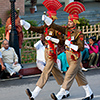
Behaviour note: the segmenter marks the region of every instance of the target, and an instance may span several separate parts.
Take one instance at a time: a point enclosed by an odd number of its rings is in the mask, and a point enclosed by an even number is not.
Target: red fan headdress
[[[73,21],[75,22],[73,23],[79,23],[78,19],[79,19],[78,13],[79,14],[84,11],[85,11],[85,8],[83,4],[79,2],[75,1],[76,2],[72,2],[67,5],[64,9],[65,12],[69,13],[68,19],[72,20]]]
[[[45,0],[43,3],[44,6],[48,9],[47,14],[54,19],[57,19],[56,14],[57,14],[56,11],[62,7],[61,3],[57,0]]]

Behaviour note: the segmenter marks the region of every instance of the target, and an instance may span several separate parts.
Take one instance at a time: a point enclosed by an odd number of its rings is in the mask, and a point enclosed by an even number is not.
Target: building
[[[10,12],[11,6],[10,0],[0,0],[0,17],[2,20],[2,24],[5,24],[7,18],[9,17],[8,12],[9,10]],[[24,15],[25,11],[24,8],[25,10],[24,6],[25,8],[24,4],[25,6],[25,1],[23,0],[16,0],[15,5],[16,10],[18,7],[20,10],[20,15]]]

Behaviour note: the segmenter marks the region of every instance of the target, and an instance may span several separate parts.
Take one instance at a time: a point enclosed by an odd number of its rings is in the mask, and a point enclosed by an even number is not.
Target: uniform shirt
[[[57,38],[57,36],[56,32],[53,28],[49,27],[45,26],[47,25],[43,25],[38,27],[32,26],[31,26],[29,30],[39,33],[44,34],[45,37],[48,36],[55,38]],[[45,45],[47,49],[48,47],[48,54],[50,59],[55,59],[56,61],[56,53],[55,55],[56,51],[56,44],[54,42],[50,41],[47,41],[45,38]]]
[[[71,29],[68,29],[68,27],[63,27],[54,23],[52,23],[51,25],[51,29],[52,28],[59,31],[60,32],[62,33],[60,34],[64,34],[64,38],[65,40],[68,39],[68,31],[71,32],[71,38],[73,38],[73,40],[72,44],[79,46],[78,47],[78,52],[81,51],[85,50],[84,49],[84,35],[80,32],[79,31],[76,27],[75,30],[72,31]],[[75,41],[74,42],[74,40],[75,40]]]
[[[18,62],[18,57],[16,53],[15,52],[14,48],[10,47],[6,50],[3,46],[0,50],[0,51],[2,54],[2,59],[4,63],[13,64],[14,62]]]
[[[43,61],[45,64],[45,60],[44,53],[45,47],[42,43],[40,39],[38,42],[34,44],[34,46],[36,49],[37,55],[36,59],[40,61]]]

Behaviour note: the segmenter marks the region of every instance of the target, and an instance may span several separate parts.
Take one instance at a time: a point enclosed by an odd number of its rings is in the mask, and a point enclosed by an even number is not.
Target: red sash
[[[80,56],[80,52],[72,50],[66,52],[71,52],[72,53],[71,58],[72,59],[76,61]],[[67,35],[67,37],[70,42],[71,39],[71,35],[72,31],[70,33],[68,30]],[[73,30],[74,29],[76,28],[71,29]],[[72,43],[72,42],[71,41],[71,43]]]
[[[49,55],[51,59],[52,57],[55,61],[56,63],[57,57],[56,52],[56,48],[54,48],[54,44],[49,40],[47,40],[48,43],[51,49],[50,50]],[[46,28],[45,31],[45,35],[48,36],[49,36],[48,33],[48,28]],[[50,51],[54,50],[53,51],[53,52]]]

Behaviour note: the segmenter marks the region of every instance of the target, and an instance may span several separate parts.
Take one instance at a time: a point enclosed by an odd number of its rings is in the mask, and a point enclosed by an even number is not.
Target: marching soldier
[[[62,85],[64,79],[62,74],[60,70],[57,68],[55,62],[56,64],[57,56],[56,52],[57,46],[58,42],[59,44],[59,39],[57,39],[57,35],[58,36],[56,31],[52,28],[44,24],[44,25],[39,27],[31,26],[30,25],[30,24],[23,20],[21,22],[25,29],[28,30],[28,29],[38,33],[44,34],[45,36],[45,55],[46,65],[43,70],[41,75],[37,83],[36,84],[36,88],[32,92],[28,89],[26,89],[26,92],[29,97],[30,100],[34,100],[39,93],[42,89],[46,83],[51,73],[51,71],[53,75],[59,85]],[[47,14],[48,17],[52,18],[52,19],[54,22],[56,18],[57,20],[56,13],[57,15],[56,11],[60,8],[62,7],[62,6],[58,0],[45,0],[43,3],[44,6],[48,9]],[[44,20],[43,18],[42,20]],[[65,93],[64,95],[66,95]]]
[[[65,27],[60,26],[55,24],[51,19],[44,15],[42,16],[45,20],[43,21],[49,26],[65,35],[65,39],[66,51],[67,59],[69,66],[69,67],[65,75],[64,81],[60,90],[56,95],[53,93],[51,94],[51,98],[55,100],[60,100],[62,99],[64,94],[67,93],[65,94],[69,93],[69,90],[72,85],[72,84],[75,78],[78,84],[78,86],[82,86],[84,89],[86,93],[86,97],[81,100],[89,100],[93,99],[93,93],[89,86],[89,85],[81,69],[80,64],[81,60],[81,56],[80,51],[82,51],[84,48],[84,35],[77,29],[76,24],[80,22],[78,21],[79,17],[78,14],[79,14],[84,11],[85,11],[85,9],[84,5],[79,2],[71,2],[71,3],[67,5],[64,9],[65,12],[69,13],[68,20],[68,25]]]

